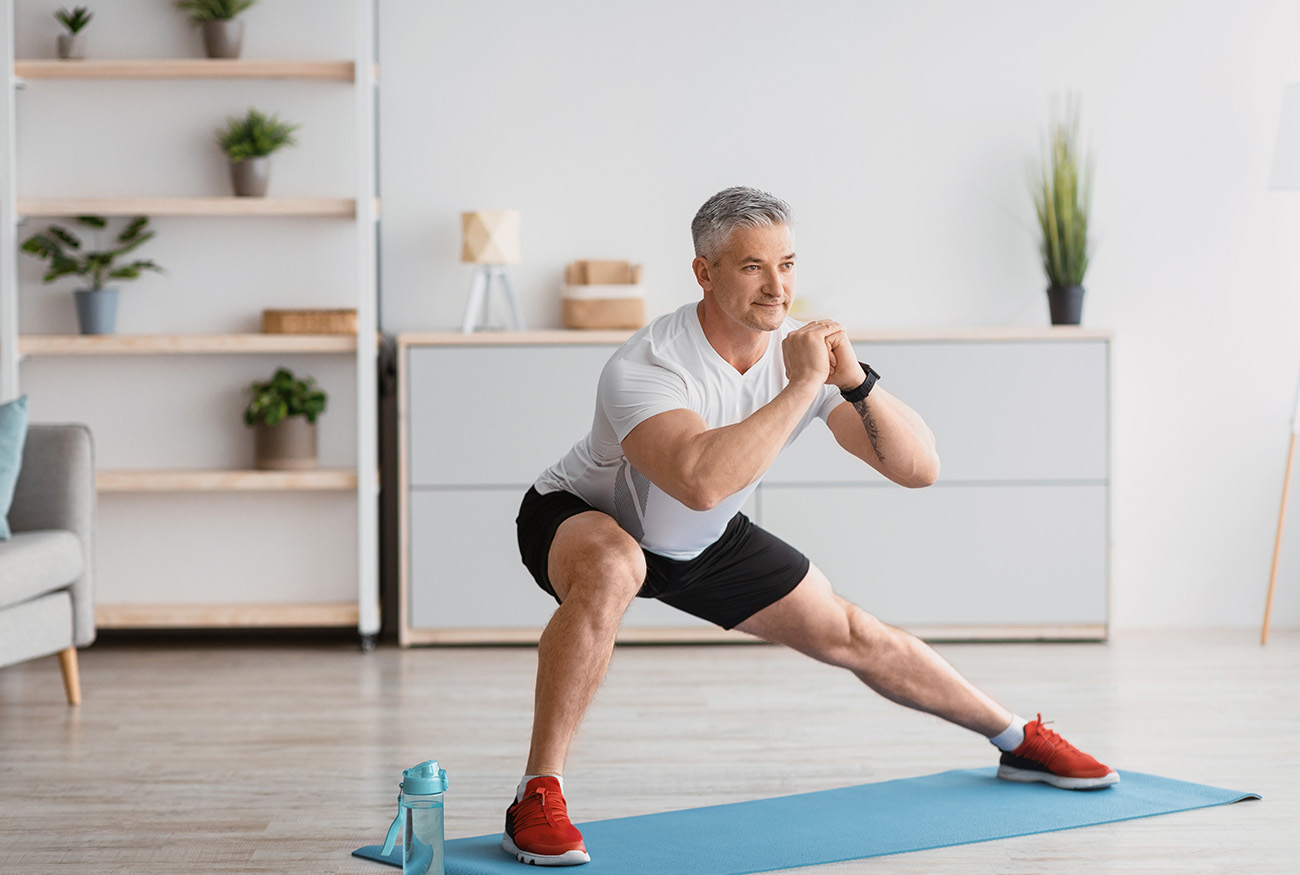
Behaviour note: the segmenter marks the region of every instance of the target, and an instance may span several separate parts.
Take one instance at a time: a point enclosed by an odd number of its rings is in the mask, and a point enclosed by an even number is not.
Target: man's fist
[[[860,386],[866,379],[866,374],[858,360],[844,329],[837,325],[837,330],[826,337],[829,353],[831,370],[825,382],[834,385],[842,391],[852,390]]]
[[[781,344],[787,379],[792,383],[808,380],[819,384],[826,383],[832,371],[831,350],[828,338],[833,332],[843,330],[837,323],[826,321],[809,323],[789,333]]]

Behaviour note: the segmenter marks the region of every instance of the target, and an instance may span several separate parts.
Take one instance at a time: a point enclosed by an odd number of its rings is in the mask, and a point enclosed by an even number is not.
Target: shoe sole
[[[1066,777],[1043,771],[1023,769],[1003,764],[998,767],[997,777],[1004,780],[1026,783],[1033,782],[1043,782],[1062,789],[1073,790],[1099,789],[1119,783],[1121,778],[1115,770],[1101,777],[1090,778]]]
[[[577,849],[568,851],[560,855],[546,855],[536,854],[519,849],[508,835],[504,835],[501,845],[502,849],[513,856],[522,863],[539,866],[568,866],[584,864],[590,861],[589,853]]]

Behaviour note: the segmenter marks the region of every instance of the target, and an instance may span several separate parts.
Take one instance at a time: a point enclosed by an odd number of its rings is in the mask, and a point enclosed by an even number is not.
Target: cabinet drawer
[[[495,628],[536,629],[539,634],[556,606],[554,601],[536,585],[520,560],[514,522],[526,487],[503,489],[415,489],[410,496],[410,551],[409,624],[412,629],[457,628]]]
[[[595,406],[595,392],[600,372],[616,345],[417,347],[408,350],[409,482],[415,486],[510,485],[531,483],[590,430]]]
[[[1007,486],[944,486],[915,491],[891,486],[803,487],[761,487],[764,527],[806,553],[827,576],[837,592],[887,622],[900,625],[1038,625],[1106,623],[1107,613],[1107,488],[1101,485]]]
[[[944,481],[1001,480],[1105,480],[1107,476],[1108,342],[1100,339],[1074,342],[893,342],[855,345],[856,353],[883,374],[880,385],[914,409],[935,433]],[[878,474],[840,449],[827,428],[816,422],[775,463],[764,480],[771,484],[880,482]]]
[[[539,636],[557,605],[536,585],[520,560],[517,545],[515,520],[526,486],[505,489],[417,489],[410,495],[410,547],[409,626],[413,629],[535,629]],[[623,619],[622,629],[716,629],[711,624],[651,599],[636,599]],[[753,515],[753,499],[744,510]],[[487,633],[482,640],[493,640]]]

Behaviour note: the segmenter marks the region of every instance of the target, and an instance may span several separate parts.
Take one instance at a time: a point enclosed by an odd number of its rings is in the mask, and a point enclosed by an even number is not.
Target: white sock
[[[1027,721],[1017,715],[1013,715],[1013,719],[1007,728],[988,740],[1001,750],[1008,752],[1014,750],[1023,744],[1025,735],[1024,731]]]
[[[561,791],[563,791],[563,777],[558,775],[525,775],[519,783],[517,790],[516,802],[520,801],[523,797],[527,785],[530,780],[539,777],[547,776],[556,778],[560,785]]]

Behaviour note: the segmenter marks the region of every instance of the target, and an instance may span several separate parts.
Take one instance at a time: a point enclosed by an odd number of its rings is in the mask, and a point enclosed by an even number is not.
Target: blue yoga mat
[[[1121,783],[1096,791],[1064,791],[1040,783],[1026,784],[997,780],[991,767],[861,785],[832,790],[579,824],[592,860],[578,870],[584,875],[644,875],[651,859],[654,871],[699,875],[739,875],[941,847],[1092,825],[1231,803],[1260,796],[1134,772],[1123,772]],[[501,832],[445,843],[445,875],[520,875],[520,864],[500,848]],[[358,856],[401,867],[400,846],[386,859],[376,844],[353,851]]]

